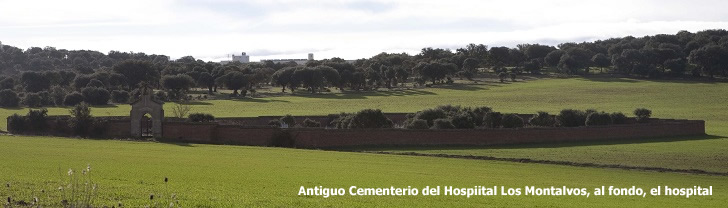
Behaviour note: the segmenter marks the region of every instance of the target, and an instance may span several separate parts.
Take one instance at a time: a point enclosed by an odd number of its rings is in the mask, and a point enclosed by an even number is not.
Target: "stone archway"
[[[143,129],[142,124],[142,120],[147,113],[151,116],[151,131],[154,138],[162,138],[162,122],[164,118],[163,102],[158,100],[154,98],[151,87],[150,89],[147,85],[143,85],[141,89],[141,93],[140,98],[131,103],[131,110],[130,114],[131,124],[131,135],[134,137],[142,137]]]

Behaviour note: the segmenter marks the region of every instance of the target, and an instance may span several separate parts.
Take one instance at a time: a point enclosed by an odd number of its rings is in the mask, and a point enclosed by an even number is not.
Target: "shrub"
[[[8,130],[10,133],[17,134],[24,133],[27,129],[26,118],[23,116],[17,114],[17,113],[8,117]]]
[[[46,129],[47,127],[47,121],[46,123],[47,115],[48,110],[44,108],[36,110],[30,109],[26,116],[28,122],[28,126],[30,130],[35,131],[41,131]]]
[[[455,127],[449,119],[437,119],[433,121],[433,126],[430,128],[433,129],[454,129]]]
[[[306,118],[303,123],[303,126],[306,127],[312,128],[321,127],[321,123],[317,121],[307,118]]]
[[[114,90],[111,95],[112,99],[113,102],[116,103],[122,104],[123,103],[127,103],[129,102],[130,94],[128,91],[120,90]]]
[[[278,127],[282,126],[281,125],[281,121],[277,119],[273,119],[274,120],[270,120],[268,123],[268,125]]]
[[[504,72],[500,72],[498,75],[500,82],[505,82],[506,78],[508,75]]]
[[[17,93],[10,89],[3,89],[5,90],[0,90],[0,106],[5,107],[18,107],[18,106],[20,99]]]
[[[93,118],[91,115],[91,110],[89,107],[89,105],[84,102],[80,102],[82,103],[76,105],[70,110],[71,118],[69,121],[69,125],[73,130],[76,135],[82,136],[86,136],[91,128],[93,124]]]
[[[108,104],[108,102],[111,96],[108,90],[107,90],[103,88],[91,87],[87,87],[81,90],[81,92],[85,98],[86,102],[92,105],[104,105]]]
[[[426,120],[429,126],[433,126],[433,121],[437,119],[442,119],[447,118],[447,115],[445,111],[441,108],[437,108],[435,109],[426,109],[422,111],[417,112],[415,116],[415,119],[419,119]]]
[[[569,109],[564,109],[556,116],[556,120],[560,126],[569,127],[574,127],[581,126],[585,125],[586,121],[586,116],[584,111]]]
[[[511,114],[506,114],[502,116],[502,120],[501,122],[503,127],[506,128],[521,128],[524,126],[524,122],[522,118],[516,114],[509,113]]]
[[[296,123],[295,117],[289,114],[288,114],[278,119],[280,120],[282,124],[286,124],[289,127],[293,127],[297,124]]]
[[[337,118],[333,119],[331,123],[330,124],[335,127],[339,129],[347,129],[354,115],[346,113],[340,113]]]
[[[483,123],[485,127],[490,128],[499,128],[501,125],[502,118],[502,114],[499,112],[488,112],[484,117]]]
[[[533,126],[551,127],[555,125],[555,121],[553,117],[549,114],[547,112],[539,111],[539,112],[529,119],[529,124]]]
[[[646,123],[648,122],[650,117],[651,117],[651,110],[644,108],[638,108],[634,110],[634,115],[636,116],[637,120],[637,122],[642,123]]]
[[[405,128],[410,129],[429,129],[430,127],[428,125],[426,120],[421,119],[417,119],[408,123],[405,127]]]
[[[451,121],[455,128],[460,129],[470,129],[475,128],[475,123],[473,117],[469,114],[465,112],[464,112],[457,115],[453,116]]]
[[[613,123],[612,118],[611,120],[610,114],[603,112],[598,112],[594,113],[588,114],[585,125],[588,126],[605,125],[609,125]]]
[[[348,128],[352,129],[357,128],[393,128],[393,122],[388,118],[378,109],[365,109],[353,115],[349,123]]]
[[[613,124],[626,124],[627,120],[626,116],[623,113],[619,112],[614,112],[616,113],[611,113],[610,116],[611,119]]]
[[[63,104],[67,106],[74,106],[79,104],[85,100],[85,98],[82,93],[77,92],[73,92],[68,94],[64,97]]]
[[[210,114],[200,113],[193,113],[188,116],[188,120],[192,122],[213,122],[215,121],[215,117],[214,116]]]
[[[481,106],[483,107],[477,107],[471,110],[472,113],[474,118],[473,118],[475,126],[482,126],[483,124],[483,119],[488,112],[492,112],[492,108],[485,106]]]
[[[26,93],[25,97],[23,99],[23,104],[24,104],[29,107],[31,107],[33,108],[42,106],[42,99],[38,93]]]

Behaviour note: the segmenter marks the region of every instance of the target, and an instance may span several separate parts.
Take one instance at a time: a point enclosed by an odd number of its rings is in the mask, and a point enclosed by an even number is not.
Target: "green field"
[[[0,181],[12,181],[35,190],[57,186],[59,169],[81,168],[91,163],[101,188],[103,202],[112,203],[118,198],[130,205],[149,204],[148,195],[164,188],[162,180],[166,176],[172,179],[171,188],[187,206],[323,206],[426,206],[430,205],[465,206],[572,206],[576,207],[623,206],[723,206],[728,200],[728,180],[723,176],[710,176],[516,163],[438,158],[271,148],[176,144],[19,137],[2,136],[0,140]],[[215,100],[195,102],[192,111],[210,113],[219,117],[273,115],[319,115],[342,112],[351,112],[366,108],[379,108],[386,112],[411,112],[444,104],[493,107],[496,111],[527,113],[542,110],[555,113],[564,108],[593,108],[605,111],[620,111],[630,114],[637,106],[653,109],[653,117],[698,119],[705,120],[709,136],[686,138],[658,138],[640,142],[621,141],[484,147],[402,148],[380,148],[376,150],[420,152],[568,161],[589,163],[705,170],[717,172],[728,172],[728,84],[679,81],[649,81],[619,78],[572,78],[568,79],[543,79],[501,84],[492,82],[473,84],[459,84],[449,87],[362,93],[279,96],[233,100]],[[713,185],[716,196],[685,199],[677,197],[651,198],[608,197],[583,199],[578,197],[528,197],[479,197],[467,199],[463,197],[338,197],[328,198],[295,196],[300,185],[347,187],[352,185],[372,187],[446,185],[467,187],[476,185],[535,186],[563,186],[592,187],[604,185],[649,187],[667,185],[691,187],[695,185]],[[112,106],[92,109],[95,116],[128,115],[129,106]],[[4,117],[16,112],[24,114],[28,109],[3,109],[0,114]],[[50,114],[67,114],[68,108],[49,108]],[[166,105],[167,116],[171,114],[171,105]],[[30,197],[27,189],[23,195]],[[0,126],[6,125],[2,118]]]
[[[728,182],[727,177],[588,168],[548,165],[438,158],[274,148],[207,145],[186,145],[142,142],[85,140],[53,138],[0,136],[0,174],[0,182],[12,182],[13,198],[29,200],[37,194],[42,203],[59,201],[57,188],[61,177],[71,167],[81,169],[91,163],[93,179],[99,184],[100,197],[96,199],[99,205],[113,205],[121,201],[126,207],[140,207],[155,203],[149,200],[149,194],[156,194],[158,203],[165,203],[159,199],[174,193],[183,207],[248,207],[252,206],[319,207],[381,206],[394,207],[412,207],[445,206],[472,207],[495,206],[582,207],[620,206],[655,207],[719,207],[728,203]],[[714,195],[699,197],[655,196],[639,197],[591,196],[587,198],[579,196],[476,196],[469,198],[462,196],[337,196],[326,198],[314,196],[296,196],[300,186],[320,186],[328,187],[403,187],[448,186],[463,187],[503,185],[509,187],[520,187],[531,185],[539,187],[562,186],[593,188],[601,186],[638,187],[646,189],[665,185],[673,187],[713,186]],[[171,180],[165,188],[163,177],[167,177]],[[47,195],[39,194],[41,189],[48,190]],[[2,189],[0,195],[5,196],[8,189]]]

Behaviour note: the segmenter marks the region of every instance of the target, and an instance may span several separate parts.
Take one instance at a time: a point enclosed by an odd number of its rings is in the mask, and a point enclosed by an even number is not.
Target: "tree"
[[[244,87],[247,87],[249,83],[249,79],[248,78],[244,73],[236,71],[231,71],[216,80],[216,82],[220,83],[222,85],[226,86],[228,89],[233,90],[233,96],[237,96],[238,94],[238,90],[239,90]]]
[[[23,85],[26,91],[31,92],[37,92],[50,89],[51,84],[51,82],[46,75],[45,77],[42,73],[30,71],[29,72],[25,72],[21,74],[21,82]]]
[[[17,107],[20,101],[20,99],[17,94],[13,90],[7,89],[3,89],[5,90],[0,90],[0,106],[5,107]]]
[[[184,74],[179,74],[175,75],[167,75],[163,76],[161,80],[162,86],[170,92],[172,99],[179,99],[183,97],[187,91],[195,85],[194,79],[188,75]]]
[[[455,127],[450,119],[437,119],[433,121],[433,125],[429,128],[434,129],[453,129],[457,128]]]
[[[75,134],[81,136],[86,136],[91,128],[93,123],[93,118],[91,115],[91,109],[87,104],[82,102],[82,103],[76,105],[70,110],[71,118],[69,121],[69,126],[73,129]]]
[[[200,74],[197,80],[197,83],[200,85],[208,88],[208,92],[210,95],[213,91],[214,82],[214,78],[211,74],[207,72],[204,72]]]
[[[272,78],[271,76],[271,81],[274,85],[283,87],[282,88],[282,92],[285,92],[287,86],[296,85],[297,85],[297,82],[293,76],[294,73],[296,69],[295,67],[286,67],[273,73]]]
[[[648,122],[652,112],[651,110],[644,108],[638,108],[634,110],[634,114],[637,118],[637,122],[642,123],[646,123]]]
[[[712,77],[717,73],[721,73],[724,77],[726,74],[726,69],[728,66],[728,51],[724,48],[717,45],[708,45],[693,51],[689,55],[688,59],[690,63],[698,65],[702,69],[704,73],[711,77]]]
[[[295,70],[293,75],[296,79],[300,81],[304,88],[308,89],[311,93],[315,93],[317,88],[323,86],[325,79],[322,71],[315,68],[307,67],[299,68]]]
[[[555,50],[553,51],[548,53],[544,59],[545,64],[548,66],[552,67],[556,67],[559,63],[561,59],[561,58],[564,54],[564,51],[562,50]]]
[[[601,53],[599,53],[595,55],[590,59],[595,66],[600,67],[600,71],[604,72],[603,71],[603,70],[605,67],[609,67],[611,64],[611,60],[605,55]]]
[[[78,104],[84,101],[85,100],[84,95],[78,92],[73,92],[68,94],[64,97],[63,104],[67,106],[73,106]]]
[[[146,82],[155,85],[160,78],[160,72],[152,63],[148,61],[134,60],[126,60],[115,65],[111,68],[114,72],[126,76],[129,86],[136,86],[142,82]]]
[[[393,122],[388,118],[378,109],[365,109],[354,114],[347,128],[353,129],[358,128],[393,128]]]
[[[91,87],[87,87],[82,89],[81,94],[82,92],[84,99],[85,97],[85,101],[92,105],[104,105],[108,104],[108,102],[111,96],[108,90],[107,90],[103,88]]]

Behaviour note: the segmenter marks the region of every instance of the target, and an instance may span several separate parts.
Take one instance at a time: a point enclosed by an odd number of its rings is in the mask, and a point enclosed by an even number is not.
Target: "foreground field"
[[[476,84],[459,84],[448,87],[404,90],[370,93],[322,94],[313,95],[303,94],[287,96],[233,100],[216,100],[195,102],[192,111],[210,113],[219,117],[273,115],[291,114],[296,115],[320,115],[343,112],[351,112],[366,108],[378,108],[388,112],[412,112],[444,104],[452,104],[468,106],[492,106],[496,111],[529,113],[541,110],[555,113],[564,108],[588,109],[593,108],[610,112],[619,111],[629,114],[637,107],[646,107],[652,109],[655,117],[664,118],[680,118],[705,120],[709,136],[688,138],[665,138],[652,140],[648,142],[607,142],[495,147],[417,149],[378,149],[389,151],[421,151],[427,153],[437,153],[535,159],[568,161],[588,163],[657,167],[680,169],[697,169],[709,171],[728,172],[728,107],[728,83],[712,83],[681,81],[649,81],[620,78],[573,78],[569,79],[545,79],[506,83],[483,82]],[[130,109],[128,105],[93,108],[93,114],[100,116],[113,115],[128,115]],[[0,117],[5,117],[14,113],[26,113],[27,109],[0,109]],[[50,114],[68,114],[67,108],[49,108]],[[172,113],[171,105],[165,105],[168,117]],[[0,119],[0,128],[6,128],[5,119]]]
[[[725,177],[591,168],[423,157],[417,157],[274,148],[206,145],[186,145],[143,142],[86,140],[40,137],[0,136],[0,182],[12,184],[10,191],[2,189],[0,196],[10,195],[17,200],[30,201],[35,195],[42,204],[57,204],[61,199],[57,188],[69,168],[83,169],[91,163],[93,179],[99,184],[99,195],[96,199],[99,205],[114,205],[120,202],[127,207],[140,207],[156,203],[165,203],[163,199],[174,193],[183,207],[243,207],[258,206],[321,207],[379,206],[398,207],[452,206],[465,207],[501,206],[552,207],[697,207],[719,207],[728,203],[728,181]],[[462,196],[334,196],[327,198],[316,196],[296,196],[300,186],[349,187],[398,187],[453,186],[466,188],[478,185],[520,187],[531,185],[539,187],[562,186],[592,188],[601,186],[640,187],[646,189],[665,185],[673,187],[713,186],[714,196],[695,196],[688,198],[673,196],[622,197],[608,196],[597,197],[565,196],[476,196],[469,198]],[[167,187],[163,181],[166,176],[171,180]],[[150,193],[158,197],[149,201]],[[42,195],[39,190],[48,190]]]

